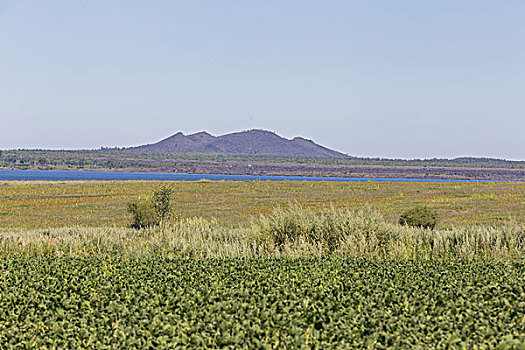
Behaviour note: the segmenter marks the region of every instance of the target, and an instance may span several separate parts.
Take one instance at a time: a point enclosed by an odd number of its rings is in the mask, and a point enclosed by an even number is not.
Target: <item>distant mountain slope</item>
[[[180,132],[156,143],[142,146],[134,147],[128,150],[150,153],[198,153],[245,154],[252,155],[293,156],[302,157],[310,157],[347,158],[348,156],[344,154],[319,145],[312,141],[299,137],[290,140],[282,137],[272,132],[264,130],[251,130],[247,131],[237,132],[219,136],[213,136],[206,132],[201,132],[189,135],[185,135]]]

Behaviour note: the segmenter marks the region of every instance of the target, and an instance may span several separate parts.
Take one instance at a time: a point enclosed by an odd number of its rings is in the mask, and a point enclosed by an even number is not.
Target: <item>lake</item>
[[[41,170],[0,170],[0,181],[129,181],[133,180],[158,181],[189,181],[208,180],[217,181],[221,180],[232,181],[324,181],[357,182],[373,181],[392,182],[488,182],[484,180],[438,179],[408,178],[371,178],[349,177],[317,177],[283,176],[235,175],[207,174],[162,173],[134,172],[98,171]]]

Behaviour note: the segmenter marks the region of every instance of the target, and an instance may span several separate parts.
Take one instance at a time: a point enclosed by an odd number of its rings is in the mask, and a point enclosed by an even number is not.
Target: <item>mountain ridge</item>
[[[338,158],[352,158],[347,155],[320,145],[311,140],[299,136],[292,139],[285,138],[272,131],[257,129],[253,129],[216,136],[212,135],[206,131],[186,135],[181,132],[176,133],[155,143],[128,148],[130,150],[141,152],[166,154],[191,153],[196,153],[211,154],[215,153],[224,154],[267,155],[272,156]]]

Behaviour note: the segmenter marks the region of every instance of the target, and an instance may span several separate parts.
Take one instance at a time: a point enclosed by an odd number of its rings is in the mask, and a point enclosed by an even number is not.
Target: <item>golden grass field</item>
[[[248,223],[253,215],[269,212],[277,206],[285,206],[293,202],[309,207],[322,209],[329,206],[355,208],[365,206],[370,206],[382,212],[389,221],[395,222],[403,210],[418,204],[425,204],[437,210],[442,218],[440,226],[445,227],[478,224],[498,225],[510,220],[525,223],[525,183],[465,183],[365,182],[223,182],[200,181],[196,182],[168,182],[174,189],[173,203],[175,212],[183,218],[197,216],[207,218],[214,217],[223,225],[240,225]],[[161,182],[122,181],[118,182],[0,182],[0,228],[45,228],[69,226],[125,226],[130,223],[125,204],[132,200],[146,199]]]

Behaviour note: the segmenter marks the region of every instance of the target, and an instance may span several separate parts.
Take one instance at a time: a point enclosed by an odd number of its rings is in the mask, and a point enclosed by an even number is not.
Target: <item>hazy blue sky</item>
[[[377,1],[286,1],[212,1],[48,0],[44,1],[0,0],[0,148],[92,148],[134,145],[155,141],[179,131],[189,133],[205,130],[217,134],[254,128],[270,129],[286,137],[302,136],[351,155],[410,158],[417,157],[489,156],[525,160],[525,0]]]

